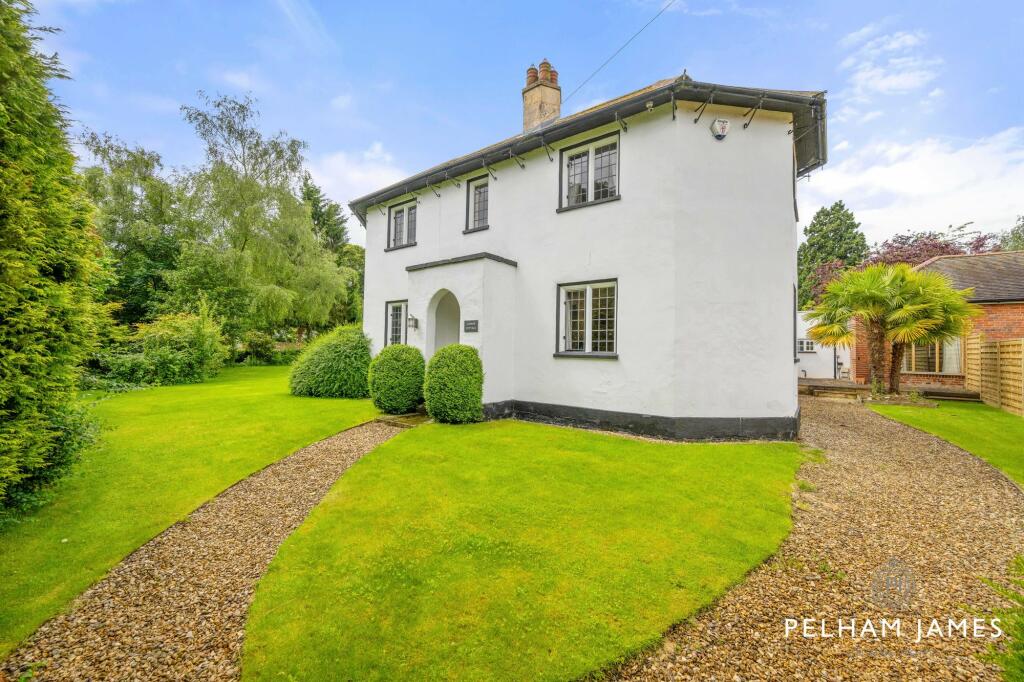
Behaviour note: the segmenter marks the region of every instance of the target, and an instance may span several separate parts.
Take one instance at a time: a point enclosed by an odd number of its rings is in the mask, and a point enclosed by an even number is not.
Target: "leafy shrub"
[[[274,342],[271,336],[262,332],[254,331],[249,331],[243,337],[244,348],[246,356],[246,362],[253,365],[269,364],[273,363],[274,357]]]
[[[287,348],[285,349],[275,350],[272,357],[271,362],[272,365],[292,365],[301,353],[303,349],[297,348]]]
[[[67,472],[78,459],[83,450],[96,441],[99,433],[99,425],[84,406],[73,402],[60,414],[56,417],[53,424],[57,433],[45,467],[32,476],[19,480],[8,487],[4,506],[0,504],[0,525],[24,512],[40,506],[50,499],[53,490],[47,487]]]
[[[369,390],[375,405],[384,412],[392,414],[403,414],[413,411],[422,397],[425,365],[423,355],[417,348],[402,344],[395,344],[384,347],[370,364],[368,376]]]
[[[91,208],[74,171],[74,159],[67,137],[68,124],[46,85],[61,70],[55,60],[39,55],[39,32],[28,28],[33,19],[29,3],[0,2],[0,75],[0,233],[0,507],[10,506],[9,493],[15,489],[23,490],[52,479],[75,454],[78,442],[67,437],[66,416],[74,407],[78,368],[91,352],[100,307],[94,303],[93,286],[97,269],[96,256],[101,248],[93,228]]]
[[[483,368],[477,350],[473,347],[461,344],[452,344],[442,348],[435,353],[427,367],[424,388],[424,397],[428,414],[437,421],[445,423],[463,423],[479,421],[483,418],[482,406]]]
[[[122,383],[164,385],[202,382],[217,373],[227,356],[227,349],[221,338],[221,326],[213,318],[204,302],[200,302],[199,313],[179,313],[160,316],[154,322],[141,325],[128,343],[129,352],[116,353],[105,358],[111,378]]]
[[[358,326],[345,326],[323,335],[308,345],[294,363],[290,377],[291,393],[298,396],[356,398],[368,397],[367,375],[371,359],[369,340]]]

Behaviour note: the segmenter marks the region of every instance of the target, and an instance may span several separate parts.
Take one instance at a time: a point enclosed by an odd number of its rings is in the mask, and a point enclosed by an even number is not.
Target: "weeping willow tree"
[[[854,324],[858,323],[868,342],[871,380],[877,391],[899,393],[901,364],[907,348],[916,344],[940,342],[963,335],[969,330],[971,319],[981,313],[980,309],[967,301],[972,290],[955,290],[948,279],[939,273],[913,270],[908,264],[880,264],[845,273],[828,285],[820,302],[807,317],[816,324],[809,330],[809,336],[824,345],[852,345],[854,338]],[[882,383],[888,367],[889,373],[888,382]]]
[[[267,137],[258,128],[258,111],[249,97],[240,100],[229,97],[208,98],[200,93],[202,107],[182,107],[186,119],[206,146],[206,164],[181,180],[187,186],[183,207],[188,224],[196,226],[196,239],[182,248],[176,270],[168,273],[172,307],[184,307],[203,290],[224,320],[225,333],[234,341],[247,329],[273,329],[290,325],[302,331],[328,324],[333,311],[347,303],[350,279],[356,274],[337,264],[334,254],[324,245],[315,231],[310,206],[302,200],[304,143],[281,133]]]

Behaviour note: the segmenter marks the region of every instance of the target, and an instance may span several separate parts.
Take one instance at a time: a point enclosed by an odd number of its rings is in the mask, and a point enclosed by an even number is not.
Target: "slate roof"
[[[945,256],[935,257],[917,266],[918,268],[941,273],[949,277],[955,288],[960,289],[971,287],[975,290],[971,301],[980,303],[1024,301],[1024,251],[1009,251],[973,255]]]

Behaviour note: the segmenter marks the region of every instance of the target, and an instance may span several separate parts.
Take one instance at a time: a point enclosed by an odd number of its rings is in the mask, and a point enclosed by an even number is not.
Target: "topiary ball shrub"
[[[479,421],[483,418],[482,400],[483,374],[482,364],[476,348],[461,344],[452,344],[442,348],[435,353],[427,366],[424,387],[424,397],[428,414],[439,423],[465,423]]]
[[[381,410],[390,414],[405,414],[414,410],[422,397],[425,367],[425,361],[419,349],[403,344],[394,344],[384,347],[370,364],[368,376],[369,391],[375,405]]]
[[[290,376],[290,387],[292,395],[316,397],[365,398],[369,396],[367,378],[371,357],[369,340],[359,327],[352,326],[338,328],[331,332],[319,337],[306,348],[293,364]]]

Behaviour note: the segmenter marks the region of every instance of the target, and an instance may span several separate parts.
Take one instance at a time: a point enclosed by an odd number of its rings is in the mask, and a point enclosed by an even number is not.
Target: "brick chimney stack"
[[[556,119],[560,116],[561,96],[561,90],[558,84],[558,73],[546,58],[539,63],[539,68],[532,65],[527,69],[526,85],[522,91],[523,103],[523,131],[535,128],[548,121]]]

